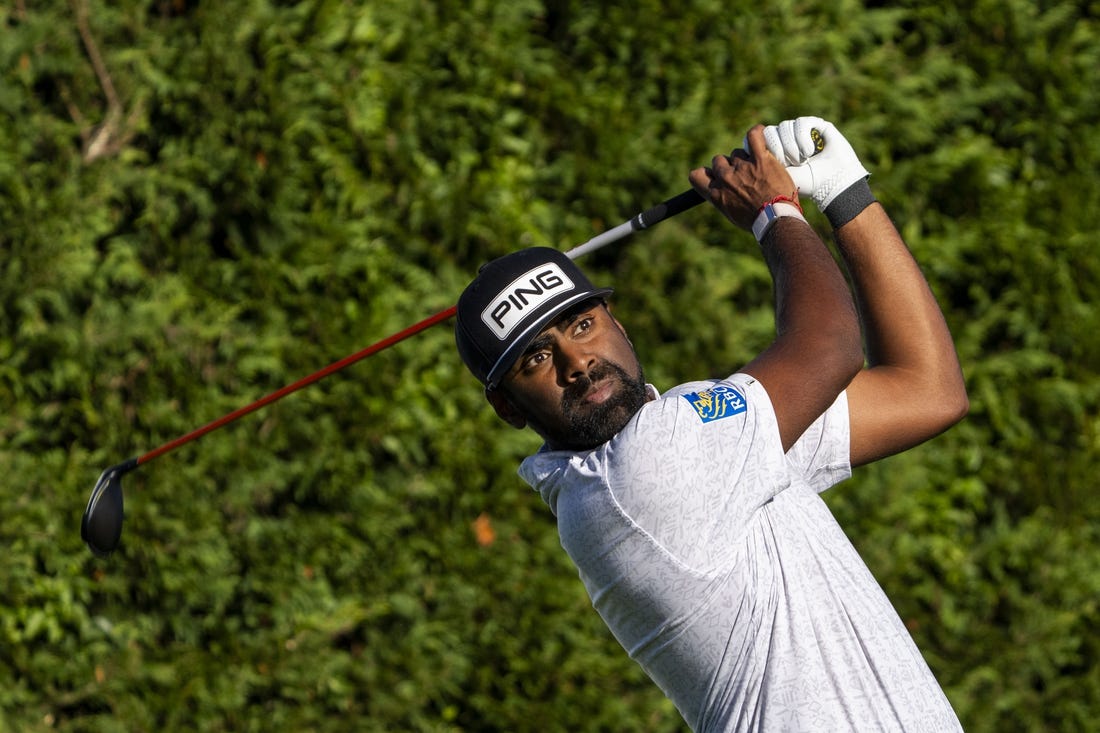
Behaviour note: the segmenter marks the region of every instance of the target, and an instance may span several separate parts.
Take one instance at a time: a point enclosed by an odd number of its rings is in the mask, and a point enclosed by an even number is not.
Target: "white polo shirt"
[[[519,471],[555,513],[562,545],[574,562],[594,606],[622,645],[674,703],[690,726],[696,731],[959,731],[958,719],[894,609],[817,493],[850,476],[847,397],[843,394],[784,455],[772,404],[762,385],[746,374],[735,374],[725,380],[686,383],[647,403],[615,438],[588,453],[543,450],[523,462]]]

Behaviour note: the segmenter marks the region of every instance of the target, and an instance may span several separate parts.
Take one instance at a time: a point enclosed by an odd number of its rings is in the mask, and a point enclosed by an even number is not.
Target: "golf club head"
[[[106,469],[99,478],[92,492],[81,522],[81,536],[95,555],[105,557],[111,554],[116,548],[120,540],[124,515],[121,476],[137,466],[136,459],[131,459],[123,463]]]

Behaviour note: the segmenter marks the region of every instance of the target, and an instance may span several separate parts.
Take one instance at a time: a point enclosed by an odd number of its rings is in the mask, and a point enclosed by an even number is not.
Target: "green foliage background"
[[[155,447],[450,305],[480,262],[528,244],[568,247],[687,187],[686,171],[737,145],[750,124],[812,113],[837,121],[873,174],[872,183],[922,264],[955,333],[973,404],[969,419],[929,444],[866,468],[827,498],[903,616],[969,731],[1086,731],[1100,718],[1100,509],[1092,497],[1100,460],[1100,266],[1096,230],[1100,199],[1100,5],[1096,2],[829,2],[486,0],[158,2],[18,1],[0,6],[0,542],[0,730],[682,731],[682,720],[603,629],[558,542],[550,513],[513,473],[537,441],[498,422],[454,354],[450,328],[441,325],[126,476],[127,517],[121,549],[107,561],[92,557],[77,533],[86,497],[101,469]],[[657,385],[731,372],[770,340],[770,283],[751,239],[703,206],[586,260],[594,279],[617,287],[616,305]]]

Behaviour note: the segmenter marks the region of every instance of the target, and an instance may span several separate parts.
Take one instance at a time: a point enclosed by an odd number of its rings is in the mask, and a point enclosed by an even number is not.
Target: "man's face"
[[[587,450],[602,444],[618,433],[648,399],[642,370],[632,346],[620,324],[613,318],[601,300],[590,300],[567,312],[538,335],[503,378],[498,388],[487,393],[499,415],[515,427],[531,426],[553,449]]]

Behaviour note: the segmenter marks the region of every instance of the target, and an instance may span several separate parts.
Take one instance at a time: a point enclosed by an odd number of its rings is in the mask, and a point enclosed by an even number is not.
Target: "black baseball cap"
[[[510,254],[483,265],[474,281],[464,290],[457,303],[456,342],[460,356],[471,372],[490,389],[495,388],[502,377],[538,334],[567,309],[589,298],[602,298],[613,293],[612,288],[595,288],[581,270],[562,252],[548,247],[534,247]]]

